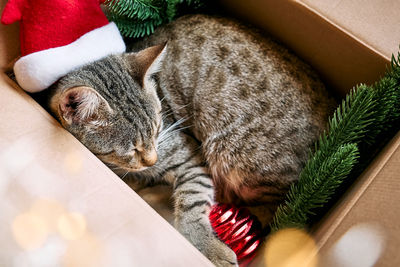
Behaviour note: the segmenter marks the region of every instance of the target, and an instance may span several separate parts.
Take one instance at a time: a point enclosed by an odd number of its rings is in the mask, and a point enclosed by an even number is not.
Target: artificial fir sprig
[[[354,167],[363,166],[371,159],[371,155],[362,155],[362,162],[357,162],[358,154],[358,148],[362,148],[361,152],[367,152],[369,148],[376,147],[380,141],[378,137],[385,134],[389,131],[398,131],[400,127],[398,122],[400,118],[400,52],[396,58],[392,57],[391,67],[383,78],[372,86],[360,85],[349,93],[335,112],[328,125],[328,131],[321,136],[315,147],[315,151],[309,159],[301,173],[298,182],[291,187],[285,201],[278,209],[270,226],[273,231],[286,227],[305,227],[314,211],[328,201],[342,182],[350,173]],[[360,173],[355,170],[355,174]]]
[[[122,16],[117,16],[111,13],[108,16],[110,20],[114,21],[117,25],[122,35],[127,37],[136,38],[144,37],[145,35],[149,35],[154,32],[155,28],[163,23],[163,19],[157,19],[137,20],[129,18]]]
[[[181,3],[183,1],[181,0],[169,0],[165,1],[167,2],[166,14],[169,21],[176,17],[177,13],[177,5]]]
[[[323,153],[323,149],[317,151],[303,170],[298,184],[292,186],[287,196],[286,203],[278,208],[272,227],[273,231],[283,227],[304,227],[308,221],[309,215],[314,215],[313,210],[322,207],[331,197],[330,193],[336,189],[344,178],[349,174],[357,160],[358,154],[358,150],[356,145],[353,143],[337,147],[337,151],[333,153],[327,158]]]
[[[373,86],[374,90],[374,98],[376,99],[377,103],[376,107],[378,116],[376,116],[377,120],[376,127],[369,128],[367,143],[374,143],[374,141],[379,134],[388,130],[392,128],[398,121],[400,117],[400,53],[398,53],[397,58],[393,55],[392,56],[391,65],[387,72],[385,76]]]
[[[104,4],[108,7],[107,14],[108,18],[115,22],[120,30],[122,35],[128,37],[142,37],[151,34],[157,26],[170,21],[177,17],[179,12],[178,12],[180,5],[185,5],[194,9],[200,8],[205,0],[106,0]]]
[[[298,183],[293,185],[289,191],[284,204],[279,207],[276,213],[271,228],[276,230],[282,227],[298,226],[304,226],[309,216],[313,214],[313,209],[320,207],[327,202],[334,191],[340,184],[343,179],[349,174],[356,162],[358,151],[356,144],[362,139],[372,122],[373,110],[375,103],[369,87],[362,85],[352,90],[346,97],[339,106],[329,121],[328,132],[321,135],[318,141],[315,145],[315,152],[305,165],[300,175]]]
[[[108,0],[104,2],[108,8],[107,15],[110,20],[115,22],[123,36],[138,38],[152,33],[156,27],[160,25],[164,22],[165,18],[162,13],[162,8],[160,5],[160,1],[140,0]]]
[[[316,143],[316,150],[320,150],[326,157],[336,151],[338,146],[348,143],[358,143],[365,135],[368,130],[368,128],[374,120],[376,101],[371,93],[371,88],[364,85],[361,85],[354,89],[348,94],[336,110],[329,122],[328,130],[329,134],[324,134],[320,137],[319,142]]]
[[[112,13],[117,16],[123,16],[128,18],[132,18],[140,20],[155,19],[160,19],[160,14],[161,6],[156,6],[156,1],[142,0],[123,0],[125,1],[117,0],[107,0],[105,3],[109,8]]]

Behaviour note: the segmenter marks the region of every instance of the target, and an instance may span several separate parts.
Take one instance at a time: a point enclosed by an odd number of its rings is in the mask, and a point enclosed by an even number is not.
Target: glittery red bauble
[[[224,204],[217,204],[212,207],[209,217],[212,226],[220,239],[226,243],[236,254],[239,262],[252,257],[254,253],[261,243],[262,238],[261,229],[261,225],[257,218],[244,208],[238,208],[232,205]]]

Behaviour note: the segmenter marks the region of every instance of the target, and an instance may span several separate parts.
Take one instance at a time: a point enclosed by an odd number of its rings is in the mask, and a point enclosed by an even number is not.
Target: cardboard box
[[[0,74],[0,182],[0,266],[43,266],[61,262],[69,266],[142,266],[212,266],[205,258],[125,184],[67,132],[59,126],[57,122],[5,75]],[[359,82],[372,83],[383,75],[392,53],[397,53],[400,37],[400,17],[396,15],[400,9],[400,2],[395,0],[378,1],[368,0],[304,0],[300,1],[278,0],[220,0],[222,7],[226,12],[253,23],[275,36],[318,70],[329,87],[339,95],[343,95]],[[350,259],[349,263],[335,262],[335,251],[343,252],[340,246],[343,235],[354,226],[364,223],[370,223],[380,228],[375,237],[382,241],[381,252],[376,257],[376,266],[399,266],[400,260],[397,250],[400,246],[400,186],[396,180],[400,169],[400,135],[397,135],[386,147],[336,206],[312,232],[317,243],[322,266],[373,266],[356,264],[359,258]],[[5,27],[0,25],[0,68],[4,68],[18,53],[18,25]],[[252,266],[264,266],[262,249]],[[4,7],[6,0],[0,0],[0,11]]]
[[[253,23],[275,36],[318,70],[329,87],[340,95],[344,95],[354,86],[360,83],[371,84],[383,75],[390,61],[392,54],[397,55],[400,43],[400,17],[397,13],[400,9],[400,1],[392,0],[384,1],[362,0],[300,0],[296,1],[278,0],[221,0],[223,7],[230,14]],[[399,179],[400,167],[400,132],[381,152],[332,210],[321,221],[312,231],[318,247],[320,266],[372,266],[376,260],[375,266],[400,266],[400,256],[398,252],[400,246],[400,183]],[[265,259],[257,259],[255,266],[261,264]],[[363,242],[373,245],[363,247]]]

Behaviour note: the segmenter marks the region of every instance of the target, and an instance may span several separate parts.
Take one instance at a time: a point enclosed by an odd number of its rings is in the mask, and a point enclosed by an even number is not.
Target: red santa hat
[[[100,6],[106,0],[9,0],[4,9],[1,19],[2,24],[10,24],[20,20],[20,34],[21,58],[14,64],[14,71],[19,85],[28,92],[38,92],[48,87],[69,72],[79,67],[102,58],[108,55],[121,53],[125,51],[125,45],[118,29],[114,23],[108,21]]]

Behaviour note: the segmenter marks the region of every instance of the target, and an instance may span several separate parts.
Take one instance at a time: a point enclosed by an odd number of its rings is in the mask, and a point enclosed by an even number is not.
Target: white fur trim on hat
[[[38,92],[47,88],[60,78],[73,70],[112,54],[123,53],[126,49],[125,44],[115,23],[112,22],[104,26],[91,31],[85,34],[75,41],[70,44],[63,46],[44,50],[33,53],[20,58],[14,65],[14,70],[17,81],[22,88],[30,93]]]

